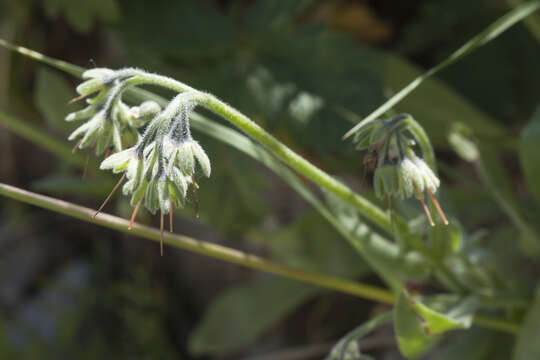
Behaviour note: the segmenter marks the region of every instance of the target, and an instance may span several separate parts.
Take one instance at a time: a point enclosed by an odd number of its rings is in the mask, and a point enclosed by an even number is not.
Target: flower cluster
[[[121,101],[121,94],[125,88],[128,81],[131,77],[119,76],[117,72],[104,68],[94,68],[83,73],[84,82],[75,89],[81,95],[71,101],[86,99],[87,105],[84,109],[68,114],[65,119],[67,122],[86,120],[86,122],[73,131],[68,139],[72,140],[79,139],[76,145],[78,149],[95,148],[96,155],[101,155],[108,149],[112,147],[116,151],[121,151],[125,143],[137,143],[139,136],[138,129],[144,125],[160,111],[160,106],[154,101],[146,102],[137,107],[131,108]]]
[[[440,181],[432,168],[428,165],[424,159],[416,155],[415,148],[418,142],[423,139],[417,128],[411,126],[414,121],[409,114],[401,114],[389,119],[379,119],[369,123],[360,129],[355,138],[358,149],[363,150],[367,148],[368,152],[364,160],[364,164],[373,166],[375,170],[373,180],[376,196],[382,199],[388,197],[399,197],[403,199],[414,196],[421,202],[430,224],[434,226],[431,214],[424,200],[424,193],[428,194],[439,213],[444,223],[449,224],[434,194],[440,186]]]
[[[141,201],[148,210],[154,215],[159,208],[162,214],[167,214],[174,208],[182,206],[190,185],[197,186],[194,179],[197,164],[205,177],[210,177],[211,167],[209,159],[202,147],[192,137],[189,128],[189,113],[194,105],[188,103],[182,105],[173,119],[162,122],[162,128],[153,132],[153,138],[148,142],[141,140],[137,145],[111,155],[102,162],[100,168],[104,170],[111,170],[115,173],[123,172],[128,181],[123,185],[123,194],[132,196],[131,202],[134,207]],[[147,128],[146,137],[148,132],[152,130]]]
[[[95,147],[96,155],[101,155],[108,149],[113,149],[113,154],[105,158],[99,168],[123,174],[113,192],[127,179],[122,189],[124,195],[131,195],[131,204],[135,207],[130,228],[141,204],[153,214],[160,210],[163,223],[163,214],[170,214],[172,231],[172,209],[183,206],[189,187],[199,188],[194,178],[198,167],[204,176],[209,177],[211,172],[210,160],[201,146],[192,137],[190,129],[190,115],[196,104],[194,100],[201,94],[193,89],[179,94],[163,110],[155,101],[146,101],[136,106],[131,107],[124,103],[121,98],[124,91],[132,86],[147,83],[155,84],[155,76],[135,69],[126,69],[115,71],[109,69],[97,68],[85,72],[82,77],[86,80],[76,88],[80,95],[76,100],[86,99],[87,107],[82,110],[68,114],[65,121],[87,120],[69,136],[70,141],[79,138],[76,148]],[[103,208],[112,194],[112,191],[96,214]]]

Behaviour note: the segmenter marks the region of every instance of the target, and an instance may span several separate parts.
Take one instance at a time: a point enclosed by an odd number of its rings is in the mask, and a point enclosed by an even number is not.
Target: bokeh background
[[[0,38],[84,67],[137,67],[170,76],[213,94],[242,111],[300,154],[372,199],[369,174],[365,177],[361,156],[351,143],[339,140],[345,131],[424,70],[436,64],[510,8],[504,0],[337,0],[333,1],[225,0],[77,0],[0,0]],[[335,341],[385,306],[264,274],[167,247],[161,259],[157,244],[12,201],[0,198],[0,358],[11,359],[322,359]],[[498,39],[444,71],[397,107],[412,114],[425,126],[437,150],[444,186],[442,204],[469,232],[486,229],[497,234],[483,244],[495,254],[485,265],[518,268],[525,279],[534,278],[538,269],[523,257],[527,244],[519,245],[519,234],[486,187],[481,184],[476,169],[454,153],[447,134],[458,126],[470,127],[486,144],[497,145],[503,170],[511,174],[511,189],[533,224],[537,217],[515,153],[518,134],[536,108],[540,86],[540,46],[524,25],[518,24]],[[175,218],[175,230],[180,233],[255,253],[291,266],[383,285],[333,228],[285,183],[261,165],[216,140],[194,132],[212,160],[213,177],[200,180],[199,219],[195,217],[194,198]],[[117,179],[97,169],[97,161],[91,158],[85,178],[82,170],[0,126],[0,181],[96,209]],[[77,79],[0,48],[0,107],[62,142],[76,125],[62,121],[70,110],[65,103],[74,96]],[[384,328],[362,344],[377,359],[400,359],[390,329]],[[502,334],[472,329],[489,340],[481,359],[507,359],[513,338]],[[131,211],[126,200],[117,196],[105,211],[127,218]],[[455,333],[442,346],[443,353],[467,340]],[[159,220],[141,211],[139,222],[157,225]],[[405,210],[420,212],[415,203]]]

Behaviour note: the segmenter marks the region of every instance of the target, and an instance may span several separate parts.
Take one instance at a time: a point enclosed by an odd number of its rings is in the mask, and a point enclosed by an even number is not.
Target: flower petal
[[[211,166],[210,161],[207,155],[203,149],[198,143],[199,142],[194,141],[192,145],[193,153],[199,164],[203,173],[206,177],[210,177],[211,171]]]

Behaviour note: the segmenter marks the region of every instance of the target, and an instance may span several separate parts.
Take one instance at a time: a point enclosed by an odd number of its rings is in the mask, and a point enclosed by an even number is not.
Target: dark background
[[[173,77],[199,89],[209,91],[246,114],[303,156],[370,197],[369,178],[363,182],[362,155],[340,137],[352,124],[339,109],[365,116],[419,73],[441,61],[510,8],[506,1],[481,0],[393,1],[212,1],[74,0],[13,1],[0,0],[0,38],[84,67],[112,67],[134,66]],[[267,359],[321,359],[337,339],[385,306],[296,283],[167,247],[163,259],[156,244],[5,199],[0,199],[0,357],[38,359],[149,359],[172,358],[263,359],[262,354],[272,353]],[[177,233],[242,249],[300,268],[356,279],[383,286],[332,228],[276,175],[224,144],[194,132],[212,160],[213,177],[200,180],[200,219],[195,219],[194,200],[174,219]],[[474,126],[477,136],[491,142],[490,127],[504,128],[507,143],[515,141],[537,105],[540,82],[540,46],[521,23],[499,38],[440,74],[439,85],[462,98],[463,108],[447,106],[445,93],[421,93],[401,105],[425,126],[437,150],[445,189],[443,205],[468,230],[488,229],[507,239],[518,237],[472,167],[453,154],[446,136],[453,123],[475,121],[462,116],[470,106],[491,122]],[[96,209],[112,187],[116,178],[98,170],[92,159],[85,179],[79,169],[0,127],[0,181]],[[0,107],[56,138],[64,140],[76,124],[63,122],[77,79],[0,48]],[[526,210],[533,209],[514,150],[510,144],[500,155],[506,170],[512,174],[512,187]],[[390,329],[382,329],[365,348],[382,359],[399,359]],[[127,201],[118,195],[105,211],[127,218],[131,211]],[[519,249],[508,249],[494,236],[489,243],[506,259]],[[491,333],[493,342],[510,348],[511,338]],[[141,211],[139,222],[156,225],[158,220]],[[458,334],[449,338],[448,345],[462,340]],[[504,359],[505,351],[493,350]],[[534,210],[525,212],[535,219]]]

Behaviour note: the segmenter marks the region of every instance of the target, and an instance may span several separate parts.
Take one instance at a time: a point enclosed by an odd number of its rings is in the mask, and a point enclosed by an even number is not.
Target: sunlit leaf
[[[407,358],[417,358],[435,346],[440,337],[431,335],[418,315],[414,308],[414,304],[404,290],[399,296],[394,309],[394,328],[400,352]]]

